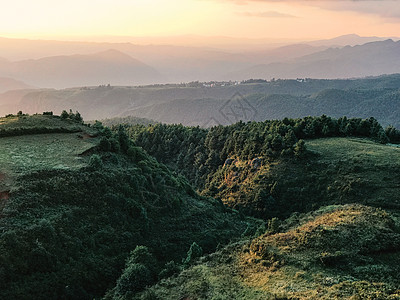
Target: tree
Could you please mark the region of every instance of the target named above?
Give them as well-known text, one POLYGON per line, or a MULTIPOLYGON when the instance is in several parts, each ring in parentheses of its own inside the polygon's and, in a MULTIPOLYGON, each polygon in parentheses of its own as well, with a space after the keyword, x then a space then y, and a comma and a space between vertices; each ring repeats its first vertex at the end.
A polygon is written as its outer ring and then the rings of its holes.
POLYGON ((65 110, 63 110, 61 114, 61 118, 63 119, 67 119, 69 116, 68 112, 65 110))
POLYGON ((130 146, 130 141, 128 136, 126 132, 124 127, 121 125, 119 125, 118 132, 118 138, 121 150, 126 154, 130 146))
POLYGON ((295 145, 294 149, 294 153, 296 157, 300 157, 299 158, 304 156, 306 152, 306 148, 304 140, 300 139, 295 145))
POLYGON ((388 137, 383 129, 384 128, 381 128, 378 133, 377 136, 378 141, 382 144, 385 144, 389 142, 390 141, 388 137))
POLYGON ((116 288, 116 292, 120 295, 124 295, 129 292, 133 293, 144 289, 148 285, 152 284, 154 282, 156 270, 156 261, 154 257, 146 246, 137 246, 130 254, 126 262, 125 268, 121 276, 117 281, 116 288))
POLYGON ((394 126, 390 125, 385 130, 385 132, 391 143, 400 143, 400 130, 396 129, 394 126))
POLYGON ((78 122, 81 123, 83 122, 83 119, 81 115, 77 110, 76 112, 73 119, 78 122))

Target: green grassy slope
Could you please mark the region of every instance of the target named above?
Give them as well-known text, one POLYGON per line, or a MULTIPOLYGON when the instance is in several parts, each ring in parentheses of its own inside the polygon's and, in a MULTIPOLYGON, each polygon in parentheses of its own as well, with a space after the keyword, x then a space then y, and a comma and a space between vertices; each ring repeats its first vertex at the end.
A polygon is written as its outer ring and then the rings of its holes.
POLYGON ((42 169, 51 168, 69 169, 70 168, 78 168, 86 165, 81 155, 98 144, 100 138, 96 138, 97 132, 90 128, 72 120, 63 120, 58 117, 46 115, 20 116, 12 115, 4 118, 0 118, 0 136, 2 136, 0 146, 0 168, 3 179, 0 182, 0 190, 10 189, 13 181, 19 175, 42 169))
POLYGON ((68 119, 63 119, 57 116, 49 115, 41 115, 37 114, 32 116, 24 115, 9 115, 6 117, 0 118, 0 135, 2 136, 13 135, 11 136, 19 135, 46 132, 54 131, 52 132, 80 132, 93 133, 88 127, 84 126, 80 123, 67 118, 68 119))
MULTIPOLYGON (((15 179, 18 175, 43 169, 77 169, 87 165, 86 161, 80 155, 92 148, 98 143, 98 139, 94 138, 83 138, 83 136, 77 133, 64 134, 60 133, 54 134, 26 135, 23 136, 9 137, 1 138, 0 149, 0 169, 3 175, 9 180, 15 179)), ((4 182, 0 181, 0 190, 4 182)))
POLYGON ((209 130, 179 126, 158 125, 146 127, 128 127, 128 131, 137 143, 178 171, 188 176, 194 184, 203 171, 207 174, 205 182, 197 185, 202 194, 214 197, 243 213, 269 220, 265 223, 264 234, 254 236, 252 240, 244 239, 200 260, 196 265, 183 271, 177 276, 159 282, 144 293, 115 299, 399 299, 398 267, 400 246, 399 215, 400 209, 399 186, 400 149, 397 145, 377 143, 375 137, 365 138, 373 132, 383 132, 382 127, 373 120, 331 120, 323 116, 319 118, 306 118, 301 120, 267 121, 263 123, 241 123, 228 127, 215 127, 209 130), (298 151, 299 143, 291 130, 299 137, 305 138, 305 150, 298 151), (355 130, 346 137, 344 130, 355 130), (373 122, 369 129, 364 126, 369 122, 373 122))

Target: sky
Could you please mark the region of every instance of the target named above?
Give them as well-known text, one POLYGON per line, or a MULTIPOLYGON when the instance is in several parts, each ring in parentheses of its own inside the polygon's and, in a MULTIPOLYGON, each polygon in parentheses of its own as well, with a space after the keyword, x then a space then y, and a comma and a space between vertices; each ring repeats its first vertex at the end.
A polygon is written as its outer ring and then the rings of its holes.
POLYGON ((202 0, 46 0, 16 0, 10 1, 0 0, 4 2, 0 11, 0 37, 53 39, 90 38, 109 36, 130 36, 135 37, 158 36, 158 37, 188 35, 215 36, 223 36, 258 39, 270 38, 275 39, 308 39, 331 38, 340 35, 354 33, 364 36, 378 36, 387 37, 400 35, 400 0, 376 0, 372 1, 356 0, 202 0))

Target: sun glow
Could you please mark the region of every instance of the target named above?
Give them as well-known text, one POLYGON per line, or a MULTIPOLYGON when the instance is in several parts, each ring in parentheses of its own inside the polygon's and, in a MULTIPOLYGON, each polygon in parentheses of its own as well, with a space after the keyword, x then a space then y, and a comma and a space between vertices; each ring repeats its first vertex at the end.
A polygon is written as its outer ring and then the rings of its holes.
MULTIPOLYGON (((193 34, 211 36, 225 36, 259 38, 300 38, 307 37, 314 38, 327 37, 349 33, 386 36, 395 35, 400 31, 400 13, 387 16, 388 12, 382 10, 380 14, 374 14, 372 7, 368 7, 370 1, 358 1, 350 7, 347 1, 339 1, 344 4, 319 5, 317 0, 310 5, 297 1, 257 1, 201 0, 89 0, 85 1, 77 0, 63 1, 39 0, 35 1, 15 0, 4 4, 0 12, 0 35, 9 37, 48 38, 108 36, 164 36, 193 34)), ((395 5, 395 1, 380 1, 380 7, 395 5)))

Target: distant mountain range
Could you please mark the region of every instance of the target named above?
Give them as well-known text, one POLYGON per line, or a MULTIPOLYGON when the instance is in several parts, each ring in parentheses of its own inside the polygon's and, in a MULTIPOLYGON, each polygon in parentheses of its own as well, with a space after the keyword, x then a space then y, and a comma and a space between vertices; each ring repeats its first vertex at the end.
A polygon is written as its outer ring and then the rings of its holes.
POLYGON ((376 75, 400 72, 399 63, 399 42, 378 37, 361 37, 357 35, 347 35, 327 40, 264 44, 267 41, 218 38, 201 39, 193 37, 191 40, 202 46, 184 46, 184 39, 161 40, 164 44, 137 45, 130 43, 107 43, 21 40, 0 38, 0 61, 0 76, 12 78, 33 86, 55 88, 108 84, 117 85, 138 85, 154 83, 167 83, 221 80, 240 80, 252 78, 295 78, 299 77, 320 78, 344 78, 376 75), (173 45, 178 40, 179 46, 173 45), (209 46, 204 46, 208 40, 209 46), (237 46, 242 42, 242 47, 237 46))
POLYGON ((314 46, 338 47, 349 46, 361 45, 363 44, 372 42, 388 40, 388 39, 399 40, 399 38, 395 37, 380 37, 374 36, 366 37, 360 36, 356 34, 347 34, 330 39, 326 39, 306 42, 306 44, 314 46))
POLYGON ((176 46, 140 46, 127 43, 118 44, 12 40, 0 39, 0 71, 0 115, 15 113, 20 110, 29 113, 52 111, 59 113, 65 109, 77 110, 88 120, 127 116, 144 117, 160 122, 207 126, 232 123, 240 120, 249 121, 325 114, 335 117, 346 115, 352 117, 375 117, 384 125, 390 124, 400 127, 400 93, 400 67, 400 41, 386 40, 349 35, 329 40, 287 45, 272 49, 255 49, 236 53, 216 49, 176 46), (22 55, 22 51, 29 52, 29 48, 20 48, 24 45, 32 47, 32 53, 50 55, 36 58, 11 61, 7 51, 18 49, 16 55, 22 55), (242 106, 255 114, 248 113, 243 117, 237 117, 234 112, 225 112, 221 109, 242 106), (158 83, 195 81, 189 84, 174 84, 162 85, 158 83), (344 43, 352 43, 370 41, 362 45, 340 46, 344 43), (240 83, 235 81, 251 79, 263 78, 271 81, 254 80, 240 83), (332 79, 344 78, 340 80, 312 80, 308 78, 332 79), (234 94, 244 99, 231 101, 234 94), (396 74, 388 76, 372 77, 382 74, 396 74), (227 114, 235 115, 234 119, 228 119, 227 114), (356 80, 345 78, 369 77, 356 80), (213 80, 225 82, 217 82, 200 83, 213 80), (69 54, 79 50, 80 54, 69 54))

